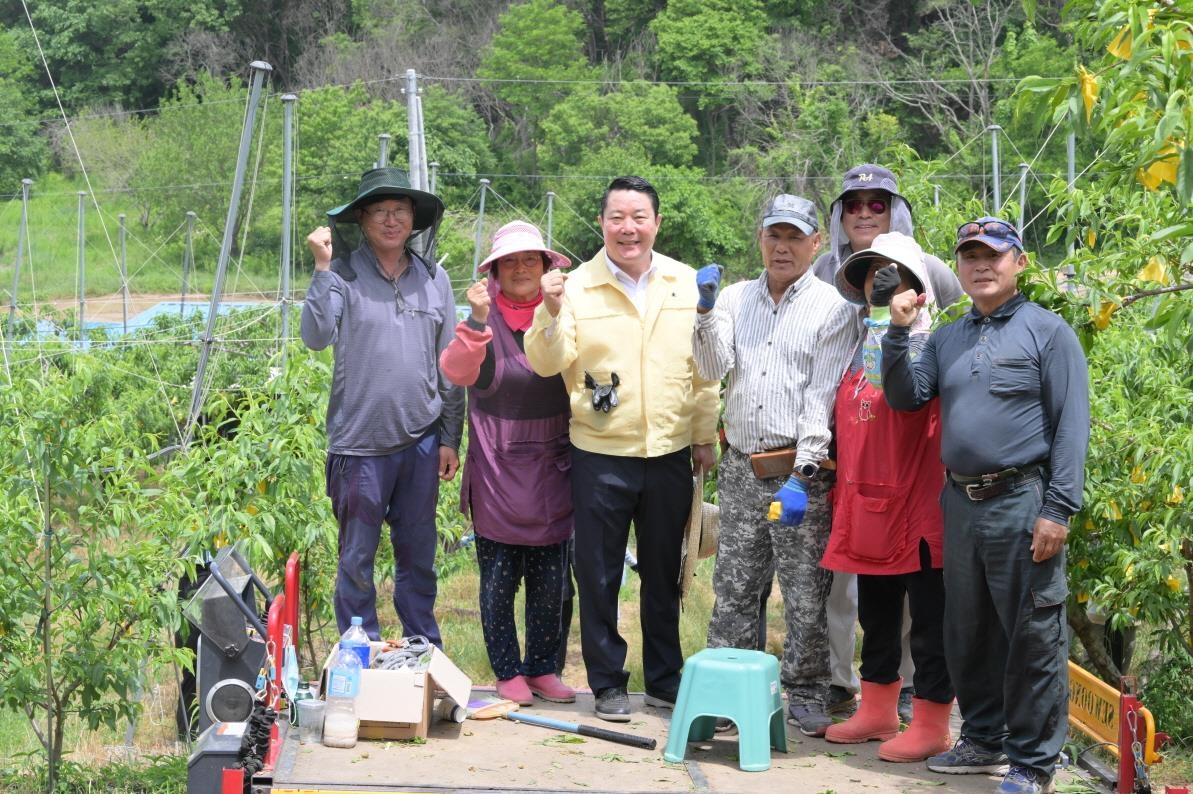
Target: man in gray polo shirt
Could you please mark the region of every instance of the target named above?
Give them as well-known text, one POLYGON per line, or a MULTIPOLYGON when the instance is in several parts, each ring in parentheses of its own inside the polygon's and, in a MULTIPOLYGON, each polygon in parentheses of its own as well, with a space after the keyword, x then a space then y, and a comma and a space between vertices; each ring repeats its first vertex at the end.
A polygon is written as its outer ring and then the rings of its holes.
POLYGON ((780 678, 789 700, 789 719, 807 736, 822 736, 832 722, 823 708, 829 677, 825 606, 832 574, 819 566, 832 524, 827 499, 834 473, 821 468, 830 440, 829 423, 838 384, 859 338, 856 309, 809 270, 820 240, 815 206, 805 198, 784 194, 769 201, 757 232, 764 268, 757 278, 728 286, 718 300, 719 265, 707 265, 696 274, 701 293, 693 342, 696 362, 702 377, 718 380, 728 375, 723 426, 728 444, 721 459, 718 482, 721 510, 721 529, 713 585, 716 598, 708 630, 708 647, 759 648, 758 603, 776 571, 783 597, 786 632, 780 678), (786 453, 765 458, 781 461, 786 470, 763 470, 763 459, 752 462, 754 454, 780 450, 786 453), (778 522, 767 520, 768 506, 776 499, 784 508, 778 522))
POLYGON ((939 394, 942 426, 942 459, 950 473, 941 497, 944 519, 945 655, 963 720, 961 737, 953 749, 927 760, 930 770, 950 774, 989 773, 1010 765, 998 794, 1036 794, 1053 791, 1053 769, 1067 733, 1067 661, 1065 544, 1068 520, 1081 508, 1084 464, 1089 434, 1088 375, 1084 356, 1073 330, 1058 316, 1029 301, 1017 289, 1017 278, 1028 263, 1018 231, 1002 219, 983 217, 959 227, 956 250, 961 285, 974 302, 968 315, 934 332, 919 357, 912 361, 908 354, 909 329, 918 313, 916 292, 906 291, 891 299, 891 326, 883 341, 882 373, 886 400, 894 409, 913 410, 939 394))
POLYGON ((374 562, 382 524, 388 522, 395 561, 393 602, 405 636, 422 635, 436 645, 443 644, 433 610, 437 589, 434 561, 437 547, 436 510, 440 480, 450 480, 456 473, 464 413, 464 391, 440 376, 438 356, 454 336, 454 302, 447 272, 407 247, 412 234, 434 227, 444 210, 442 202, 432 194, 410 188, 406 174, 397 168, 378 168, 364 174, 355 200, 327 213, 333 227, 317 227, 306 239, 316 264, 302 313, 301 336, 307 346, 317 351, 334 344, 334 368, 327 416, 328 454, 326 466, 327 492, 339 525, 339 557, 334 600, 338 629, 345 632, 353 616, 360 616, 368 636, 380 640, 374 581, 374 562), (333 255, 334 224, 359 224, 363 242, 353 252, 333 255))

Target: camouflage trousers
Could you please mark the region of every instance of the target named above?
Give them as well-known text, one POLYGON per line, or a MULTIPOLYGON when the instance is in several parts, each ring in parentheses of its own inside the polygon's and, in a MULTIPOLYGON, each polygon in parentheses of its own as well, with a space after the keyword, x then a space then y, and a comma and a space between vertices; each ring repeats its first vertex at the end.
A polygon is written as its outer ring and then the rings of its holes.
POLYGON ((832 485, 819 474, 808 487, 808 509, 802 524, 793 528, 766 519, 769 503, 786 478, 760 480, 755 477, 746 454, 729 447, 719 463, 718 477, 720 508, 719 544, 713 579, 715 602, 708 630, 708 647, 758 648, 758 611, 760 595, 769 588, 772 569, 777 575, 784 605, 786 635, 781 663, 781 682, 791 702, 821 706, 829 684, 829 661, 826 603, 832 580, 831 572, 819 566, 831 529, 831 513, 827 498, 832 485))

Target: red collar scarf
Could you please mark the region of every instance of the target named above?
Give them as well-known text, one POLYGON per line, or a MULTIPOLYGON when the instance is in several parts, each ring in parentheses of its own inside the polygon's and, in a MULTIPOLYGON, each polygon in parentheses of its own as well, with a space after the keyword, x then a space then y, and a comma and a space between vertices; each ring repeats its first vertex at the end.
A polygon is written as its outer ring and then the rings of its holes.
POLYGON ((507 325, 514 331, 524 332, 531 326, 535 309, 542 301, 542 295, 541 291, 534 299, 528 302, 514 302, 507 297, 499 290, 496 294, 497 308, 501 313, 507 325))

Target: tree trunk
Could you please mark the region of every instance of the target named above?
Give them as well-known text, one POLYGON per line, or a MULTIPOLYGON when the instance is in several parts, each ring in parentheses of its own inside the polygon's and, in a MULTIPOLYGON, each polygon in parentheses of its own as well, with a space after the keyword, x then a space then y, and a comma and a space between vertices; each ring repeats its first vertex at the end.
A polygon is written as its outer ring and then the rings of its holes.
POLYGON ((1094 672, 1098 677, 1117 688, 1121 671, 1117 668, 1106 647, 1103 627, 1091 621, 1082 607, 1070 604, 1071 608, 1067 610, 1069 625, 1073 630, 1086 652, 1094 672))

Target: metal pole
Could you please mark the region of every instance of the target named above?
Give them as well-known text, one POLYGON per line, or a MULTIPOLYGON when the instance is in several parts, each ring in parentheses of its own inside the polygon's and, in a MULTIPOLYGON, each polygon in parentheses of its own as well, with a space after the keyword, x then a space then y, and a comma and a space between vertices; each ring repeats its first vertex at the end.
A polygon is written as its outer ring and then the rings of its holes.
POLYGON ((553 245, 553 203, 556 194, 549 190, 546 195, 547 201, 547 216, 546 243, 549 248, 553 245))
POLYGON ((429 192, 433 193, 437 193, 437 179, 438 169, 440 164, 436 161, 429 162, 429 192))
POLYGON ((78 190, 77 229, 77 278, 78 300, 78 332, 80 341, 85 338, 84 326, 85 318, 85 237, 84 233, 85 201, 86 193, 78 190))
POLYGON ((421 90, 416 95, 415 107, 416 107, 418 127, 419 182, 421 189, 429 191, 429 184, 427 160, 425 127, 421 97, 421 90))
POLYGON ((184 317, 188 286, 188 278, 193 269, 193 237, 196 214, 189 210, 186 214, 186 230, 183 257, 183 263, 182 284, 180 300, 180 320, 184 317))
POLYGON ((1075 162, 1076 158, 1076 146, 1075 133, 1070 132, 1067 137, 1067 183, 1069 188, 1074 187, 1076 176, 1075 162))
POLYGON ((387 133, 382 133, 378 135, 379 143, 379 148, 378 167, 383 168, 388 166, 388 146, 392 136, 387 133))
POLYGON ((128 332, 129 293, 127 279, 126 216, 123 212, 118 215, 119 231, 119 246, 120 250, 119 265, 122 299, 122 324, 123 334, 127 336, 128 332))
MULTIPOLYGON (((292 235, 293 165, 293 118, 297 95, 288 92, 281 97, 284 112, 283 143, 283 196, 281 271, 280 326, 280 341, 282 353, 282 366, 284 371, 289 338, 289 318, 290 284, 292 265, 291 239, 292 235)), ((384 142, 381 159, 384 160, 384 142)))
POLYGON ((998 141, 998 134, 1001 129, 1000 125, 991 125, 986 128, 991 133, 992 170, 993 204, 993 214, 997 215, 1001 213, 1002 206, 1000 176, 999 154, 998 141))
MULTIPOLYGON (((1066 145, 1067 155, 1067 185, 1070 190, 1074 189, 1076 177, 1076 140, 1074 132, 1070 132, 1067 137, 1066 145)), ((1076 273, 1072 263, 1065 268, 1065 275, 1071 278, 1076 273)), ((1070 242, 1067 253, 1071 256, 1074 250, 1074 243, 1070 242)), ((1066 281, 1066 285, 1073 286, 1066 281)))
POLYGON ((485 203, 487 188, 490 183, 489 179, 483 178, 480 181, 481 189, 480 194, 478 216, 475 235, 474 246, 474 255, 471 282, 475 282, 477 278, 483 234, 485 209, 485 203))
POLYGON ((24 249, 27 232, 28 220, 28 206, 30 190, 33 180, 25 177, 22 181, 22 206, 19 227, 12 287, 10 294, 8 325, 8 334, 12 333, 17 305, 16 300, 19 288, 20 270, 24 253, 24 249))
POLYGON ((1019 208, 1018 228, 1021 234, 1024 228, 1027 184, 1027 177, 1030 165, 1022 162, 1018 165, 1020 173, 1019 188, 1019 208))
POLYGON ((940 186, 937 184, 933 184, 933 188, 934 198, 933 202, 935 207, 939 207, 940 203, 940 186))
POLYGON ((420 160, 422 150, 419 141, 421 133, 417 103, 417 77, 414 69, 407 69, 406 74, 406 86, 404 90, 406 95, 408 126, 408 151, 409 177, 412 188, 424 191, 424 185, 421 181, 422 167, 420 160))
POLYGON ((183 448, 188 447, 202 406, 206 368, 214 338, 214 331, 222 288, 230 258, 236 223, 257 108, 265 75, 272 70, 271 64, 261 61, 254 61, 249 66, 253 70, 250 96, 241 136, 232 191, 225 223, 221 248, 207 316, 206 331, 201 339, 202 343, 188 418, 181 442, 183 448))

